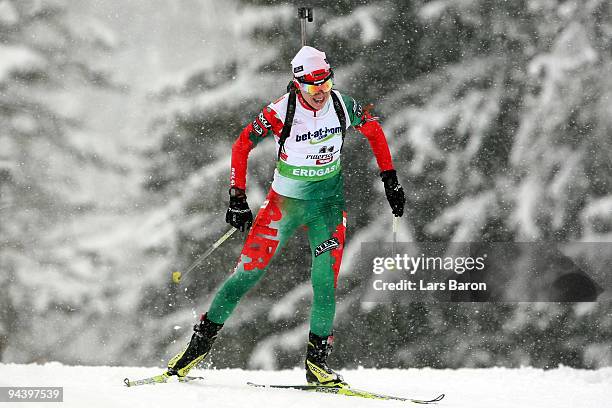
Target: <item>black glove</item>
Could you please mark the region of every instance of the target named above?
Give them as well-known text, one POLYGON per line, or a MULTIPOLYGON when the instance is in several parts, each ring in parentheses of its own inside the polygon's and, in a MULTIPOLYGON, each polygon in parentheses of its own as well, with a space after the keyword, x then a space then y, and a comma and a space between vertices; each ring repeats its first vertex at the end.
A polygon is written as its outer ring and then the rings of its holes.
POLYGON ((388 171, 383 171, 380 175, 384 184, 385 191, 387 199, 391 207, 393 213, 396 217, 400 217, 403 215, 405 202, 405 198, 403 189, 399 183, 397 177, 395 170, 386 170, 388 171))
POLYGON ((226 214, 226 222, 241 231, 247 230, 251 227, 253 220, 253 215, 248 205, 246 195, 244 190, 234 187, 229 189, 230 199, 229 207, 226 214))

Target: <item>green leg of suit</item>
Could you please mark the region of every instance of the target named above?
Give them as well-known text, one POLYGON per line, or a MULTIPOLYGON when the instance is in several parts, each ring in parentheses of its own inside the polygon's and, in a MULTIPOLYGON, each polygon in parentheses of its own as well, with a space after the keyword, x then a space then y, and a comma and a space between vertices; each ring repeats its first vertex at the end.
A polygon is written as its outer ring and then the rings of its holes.
POLYGON ((211 321, 221 324, 227 320, 241 299, 259 280, 264 274, 270 262, 298 227, 306 226, 311 249, 312 263, 311 278, 313 290, 313 299, 310 324, 311 332, 319 336, 327 336, 332 333, 335 310, 335 290, 344 247, 345 225, 344 201, 342 196, 315 200, 300 200, 282 196, 271 190, 266 201, 260 210, 248 235, 238 264, 234 272, 224 283, 215 296, 207 315, 211 321))

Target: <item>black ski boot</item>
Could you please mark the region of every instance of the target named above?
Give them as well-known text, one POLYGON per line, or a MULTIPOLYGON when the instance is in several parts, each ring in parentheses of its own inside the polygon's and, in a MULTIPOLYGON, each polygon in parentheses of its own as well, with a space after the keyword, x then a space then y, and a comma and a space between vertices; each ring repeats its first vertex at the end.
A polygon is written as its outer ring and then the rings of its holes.
POLYGON ((306 373, 306 379, 309 385, 318 385, 332 387, 344 387, 349 386, 343 380, 342 376, 330 369, 327 364, 326 360, 332 350, 333 340, 333 335, 326 337, 320 337, 310 332, 305 363, 306 373))
POLYGON ((169 361, 167 374, 182 377, 186 376, 189 371, 198 364, 206 357, 210 350, 219 330, 224 326, 208 320, 207 315, 202 315, 200 322, 194 325, 194 332, 188 345, 179 353, 169 361))

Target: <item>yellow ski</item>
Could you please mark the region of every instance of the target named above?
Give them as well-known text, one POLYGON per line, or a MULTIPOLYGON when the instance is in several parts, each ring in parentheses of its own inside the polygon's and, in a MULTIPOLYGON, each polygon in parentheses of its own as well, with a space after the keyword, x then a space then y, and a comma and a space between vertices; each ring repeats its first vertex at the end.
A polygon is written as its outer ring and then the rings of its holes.
POLYGON ((247 384, 254 387, 267 388, 292 389, 314 392, 327 393, 339 395, 360 397, 362 398, 384 400, 395 400, 415 403, 420 404, 431 404, 441 401, 445 395, 441 394, 435 398, 430 400, 425 400, 388 395, 362 390, 351 388, 350 386, 340 387, 334 387, 315 385, 276 385, 256 384, 249 381, 247 384))
MULTIPOLYGON (((166 373, 162 374, 137 380, 129 380, 129 378, 124 378, 124 384, 128 387, 151 384, 167 383, 172 376, 171 376, 166 373)), ((185 376, 183 377, 176 377, 178 382, 187 382, 195 380, 203 380, 203 377, 185 376)))

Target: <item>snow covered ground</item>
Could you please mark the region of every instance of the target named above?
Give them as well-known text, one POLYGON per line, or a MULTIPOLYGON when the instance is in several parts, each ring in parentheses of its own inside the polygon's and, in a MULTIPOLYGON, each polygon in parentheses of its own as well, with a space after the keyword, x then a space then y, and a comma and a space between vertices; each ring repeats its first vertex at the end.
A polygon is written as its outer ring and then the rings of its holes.
MULTIPOLYGON (((233 369, 217 370, 193 370, 193 374, 205 376, 205 381, 185 384, 173 383, 126 388, 123 384, 123 377, 138 378, 159 374, 159 368, 68 366, 56 363, 41 365, 0 364, 0 386, 64 386, 64 401, 60 407, 88 407, 92 408, 123 407, 135 408, 144 407, 313 407, 331 404, 335 407, 390 407, 415 404, 392 401, 378 401, 342 396, 309 393, 295 390, 268 390, 252 388, 246 385, 247 381, 267 383, 302 383, 303 371, 298 369, 282 371, 249 371, 233 369)), ((452 408, 608 408, 612 399, 612 367, 591 371, 563 367, 546 371, 532 368, 510 369, 505 368, 444 370, 422 369, 397 370, 387 369, 377 370, 371 369, 343 370, 344 377, 355 387, 383 393, 418 398, 431 398, 445 392, 446 398, 435 406, 452 408)), ((28 403, 24 407, 51 407, 54 403, 28 403)), ((0 408, 11 404, 0 403, 0 408)))

